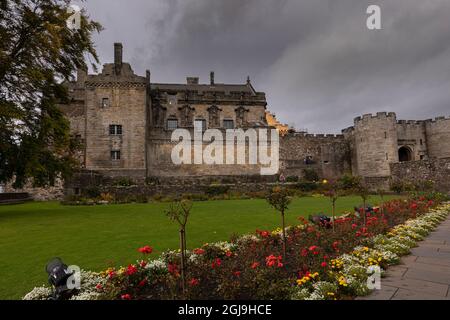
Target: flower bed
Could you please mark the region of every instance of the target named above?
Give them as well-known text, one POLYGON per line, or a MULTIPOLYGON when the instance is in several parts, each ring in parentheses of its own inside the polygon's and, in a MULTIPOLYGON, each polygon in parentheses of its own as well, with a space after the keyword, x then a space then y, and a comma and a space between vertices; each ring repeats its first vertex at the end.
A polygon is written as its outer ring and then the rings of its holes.
MULTIPOLYGON (((423 197, 415 200, 396 200, 385 203, 383 210, 377 210, 367 215, 367 221, 365 226, 361 218, 352 214, 336 219, 334 229, 314 225, 302 218, 299 219, 299 225, 287 228, 287 248, 286 259, 282 258, 281 229, 270 232, 258 230, 255 234, 241 236, 231 241, 208 244, 188 252, 188 258, 186 272, 186 289, 183 294, 180 272, 180 255, 178 251, 166 251, 157 259, 148 261, 147 256, 152 250, 149 246, 139 249, 145 258, 120 269, 109 269, 100 273, 82 272, 81 277, 82 281, 81 292, 72 299, 258 299, 347 299, 370 292, 366 282, 369 276, 368 267, 380 267, 384 269, 399 262, 399 256, 409 253, 409 249, 421 240, 447 216, 450 209, 450 205, 443 205, 436 209, 432 200, 423 197)), ((40 287, 27 294, 23 299, 45 299, 50 292, 48 288, 40 287)))

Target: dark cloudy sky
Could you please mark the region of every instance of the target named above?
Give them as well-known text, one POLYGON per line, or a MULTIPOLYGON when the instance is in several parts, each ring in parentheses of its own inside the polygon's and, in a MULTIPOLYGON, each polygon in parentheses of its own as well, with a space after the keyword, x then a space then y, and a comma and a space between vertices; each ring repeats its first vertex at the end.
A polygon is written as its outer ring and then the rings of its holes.
POLYGON ((243 83, 249 74, 256 90, 266 92, 270 109, 283 122, 307 129, 312 133, 335 133, 352 124, 356 115, 380 111, 395 111, 400 119, 421 119, 450 114, 450 0, 138 0, 88 0, 83 5, 94 19, 102 23, 105 29, 95 40, 102 63, 112 61, 112 42, 122 42, 124 46, 124 60, 131 62, 135 71, 143 75, 146 69, 151 69, 153 82, 184 82, 186 76, 199 76, 201 82, 208 82, 210 70, 216 71, 216 82, 243 83), (382 12, 382 30, 372 31, 366 28, 366 10, 369 4, 380 5, 382 12))

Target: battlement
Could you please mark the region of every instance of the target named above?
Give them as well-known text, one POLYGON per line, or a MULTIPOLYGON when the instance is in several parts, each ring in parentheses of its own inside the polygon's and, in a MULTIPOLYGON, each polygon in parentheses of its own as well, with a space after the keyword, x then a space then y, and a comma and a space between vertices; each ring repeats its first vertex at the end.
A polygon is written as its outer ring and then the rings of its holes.
POLYGON ((304 132, 289 132, 285 137, 289 138, 298 137, 302 137, 311 139, 326 140, 341 140, 345 137, 344 136, 343 134, 311 134, 304 132))
POLYGON ((361 116, 354 118, 354 123, 355 125, 361 122, 362 121, 368 121, 378 119, 396 119, 396 114, 393 112, 377 112, 375 115, 371 114, 365 114, 361 116))
POLYGON ((438 117, 433 118, 435 119, 431 119, 423 120, 423 122, 428 123, 435 123, 447 121, 450 121, 450 116, 446 117, 447 116, 440 116, 438 117))

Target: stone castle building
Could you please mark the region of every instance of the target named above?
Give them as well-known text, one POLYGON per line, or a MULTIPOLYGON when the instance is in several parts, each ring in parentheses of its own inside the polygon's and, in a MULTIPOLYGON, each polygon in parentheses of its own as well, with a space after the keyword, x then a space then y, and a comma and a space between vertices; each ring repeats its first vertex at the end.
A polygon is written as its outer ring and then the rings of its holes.
POLYGON ((200 83, 198 78, 189 76, 184 84, 170 84, 154 82, 149 71, 143 76, 136 75, 129 63, 123 62, 123 47, 118 42, 114 46, 114 63, 104 64, 101 74, 91 75, 82 70, 78 71, 77 81, 69 84, 71 104, 61 106, 70 121, 71 131, 82 143, 83 149, 80 153, 80 162, 84 172, 92 172, 108 178, 128 177, 136 180, 157 179, 171 182, 209 177, 214 182, 223 178, 244 179, 271 179, 267 177, 258 177, 259 165, 173 165, 170 156, 174 144, 171 140, 171 132, 177 128, 185 128, 194 131, 194 123, 206 130, 212 128, 223 130, 234 128, 277 128, 280 132, 280 171, 285 176, 303 176, 305 170, 315 170, 320 177, 331 178, 348 173, 364 177, 369 180, 387 182, 395 164, 411 161, 427 161, 450 158, 450 118, 439 118, 420 121, 409 121, 397 120, 395 114, 382 112, 355 118, 353 126, 343 130, 341 135, 309 134, 305 132, 298 132, 279 123, 267 109, 266 93, 256 91, 249 78, 244 84, 217 84, 211 71, 209 84, 200 83))

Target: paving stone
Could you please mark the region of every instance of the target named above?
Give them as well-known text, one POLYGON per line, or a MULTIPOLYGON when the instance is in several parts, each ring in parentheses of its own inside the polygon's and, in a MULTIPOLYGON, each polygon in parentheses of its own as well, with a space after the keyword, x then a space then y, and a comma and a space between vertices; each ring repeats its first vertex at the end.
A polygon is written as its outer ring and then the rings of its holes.
POLYGON ((419 280, 404 278, 399 279, 398 277, 390 277, 388 278, 382 279, 381 286, 387 285, 391 287, 396 287, 402 289, 416 291, 438 296, 446 297, 448 289, 448 285, 444 284, 436 283, 428 281, 419 280))
POLYGON ((428 264, 445 266, 450 267, 450 260, 445 258, 433 257, 427 257, 419 256, 421 257, 417 257, 416 262, 424 263, 428 264))
POLYGON ((450 276, 449 274, 445 274, 438 272, 429 271, 414 269, 407 269, 409 270, 405 273, 404 278, 414 279, 428 281, 444 284, 450 285, 450 276))
POLYGON ((399 288, 395 294, 392 298, 392 300, 449 300, 445 297, 444 297, 436 295, 428 294, 421 291, 406 290, 399 288))

